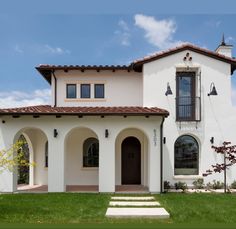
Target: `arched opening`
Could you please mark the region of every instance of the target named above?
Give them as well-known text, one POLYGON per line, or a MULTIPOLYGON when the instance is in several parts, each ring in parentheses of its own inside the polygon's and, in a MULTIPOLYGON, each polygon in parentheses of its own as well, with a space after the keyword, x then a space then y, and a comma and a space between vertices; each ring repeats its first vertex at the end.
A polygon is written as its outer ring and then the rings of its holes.
POLYGON ((23 145, 22 150, 24 154, 25 159, 29 161, 30 164, 34 164, 34 166, 30 165, 29 167, 22 167, 18 166, 18 174, 17 184, 18 182, 17 189, 20 191, 48 191, 48 170, 45 166, 45 145, 48 140, 47 136, 41 129, 32 127, 27 127, 22 129, 17 132, 14 138, 14 143, 22 139, 25 143, 23 145))
MULTIPOLYGON (((29 185, 30 167, 29 165, 25 166, 19 165, 18 168, 17 184, 20 185, 29 185)), ((29 163, 30 161, 30 156, 29 147, 26 139, 23 134, 19 137, 18 141, 23 143, 22 144, 21 148, 18 150, 17 154, 21 154, 22 155, 21 159, 26 161, 26 163, 29 163)))
POLYGON ((98 139, 97 139, 93 137, 90 137, 86 139, 83 144, 83 167, 91 168, 94 167, 99 167, 99 143, 98 139))
POLYGON ((139 129, 135 128, 126 128, 119 133, 116 138, 115 145, 115 178, 116 190, 117 192, 122 191, 147 191, 149 186, 148 171, 148 154, 149 156, 148 149, 149 151, 148 143, 148 139, 143 131, 139 129))
POLYGON ((184 135, 179 137, 176 141, 174 146, 175 160, 175 167, 174 174, 177 175, 198 175, 199 167, 199 146, 197 140, 193 137, 189 135, 184 135))
POLYGON ((141 144, 139 140, 135 137, 128 137, 123 140, 121 149, 122 158, 121 162, 122 166, 121 175, 122 179, 121 181, 122 185, 133 184, 140 185, 141 183, 141 144))
POLYGON ((66 191, 98 191, 99 153, 99 142, 97 134, 91 129, 86 127, 76 127, 69 131, 65 138, 65 162, 66 160, 65 167, 65 173, 66 191))

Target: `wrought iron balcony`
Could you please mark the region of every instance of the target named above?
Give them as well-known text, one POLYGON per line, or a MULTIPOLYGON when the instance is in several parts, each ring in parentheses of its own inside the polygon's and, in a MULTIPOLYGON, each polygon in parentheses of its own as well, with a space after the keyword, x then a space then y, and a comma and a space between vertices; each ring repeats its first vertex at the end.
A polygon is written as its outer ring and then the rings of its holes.
POLYGON ((191 97, 183 96, 181 97, 176 97, 176 121, 201 121, 201 98, 199 97, 191 97))

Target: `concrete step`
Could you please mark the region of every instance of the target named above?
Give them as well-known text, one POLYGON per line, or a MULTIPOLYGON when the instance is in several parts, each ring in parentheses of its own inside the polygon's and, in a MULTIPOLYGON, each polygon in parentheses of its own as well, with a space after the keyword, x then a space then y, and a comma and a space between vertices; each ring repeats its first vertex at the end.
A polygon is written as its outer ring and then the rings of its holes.
POLYGON ((131 200, 141 201, 146 200, 155 200, 155 198, 151 196, 136 197, 126 196, 115 196, 110 198, 113 200, 128 200, 126 201, 131 200))
POLYGON ((106 217, 123 218, 133 218, 137 217, 146 218, 153 218, 166 219, 170 217, 169 213, 163 208, 108 208, 106 213, 106 217))
POLYGON ((139 202, 135 201, 110 201, 109 205, 112 206, 160 206, 160 203, 156 201, 137 201, 139 202))

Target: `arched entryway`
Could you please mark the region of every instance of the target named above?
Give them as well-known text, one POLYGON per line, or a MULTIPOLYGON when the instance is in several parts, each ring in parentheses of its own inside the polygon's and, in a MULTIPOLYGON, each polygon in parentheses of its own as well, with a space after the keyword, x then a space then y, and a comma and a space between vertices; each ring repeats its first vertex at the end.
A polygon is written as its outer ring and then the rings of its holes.
POLYGON ((15 135, 14 140, 14 144, 18 141, 23 141, 24 143, 21 150, 23 150, 24 158, 27 161, 31 164, 28 168, 26 167, 22 168, 18 167, 18 178, 16 181, 18 185, 17 188, 20 191, 48 191, 48 169, 47 165, 48 155, 47 148, 45 147, 48 141, 47 136, 44 131, 38 128, 32 127, 25 127, 18 131, 15 135), (34 164, 34 166, 31 165, 34 164))
POLYGON ((121 148, 122 159, 121 162, 122 167, 121 172, 121 181, 122 185, 140 185, 141 183, 141 144, 139 140, 135 137, 128 137, 123 140, 121 148))
POLYGON ((147 191, 149 186, 148 170, 148 166, 149 144, 147 136, 141 129, 130 127, 132 128, 126 128, 120 131, 116 138, 115 145, 115 178, 116 192, 132 192, 147 191))

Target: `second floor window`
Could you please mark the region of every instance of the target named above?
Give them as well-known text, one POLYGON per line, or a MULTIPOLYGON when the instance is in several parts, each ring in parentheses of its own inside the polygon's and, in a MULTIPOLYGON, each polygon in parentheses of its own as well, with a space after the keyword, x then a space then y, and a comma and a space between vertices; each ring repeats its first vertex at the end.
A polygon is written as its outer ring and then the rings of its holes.
POLYGON ((196 108, 196 100, 195 95, 196 91, 195 86, 195 72, 178 72, 176 76, 176 120, 179 121, 193 121, 197 118, 195 116, 196 108))
POLYGON ((104 84, 95 84, 94 87, 94 97, 97 98, 104 98, 104 84))
POLYGON ((90 98, 90 84, 81 84, 81 98, 90 98))
POLYGON ((67 86, 66 91, 67 89, 66 94, 67 98, 76 98, 76 84, 67 84, 67 86))

